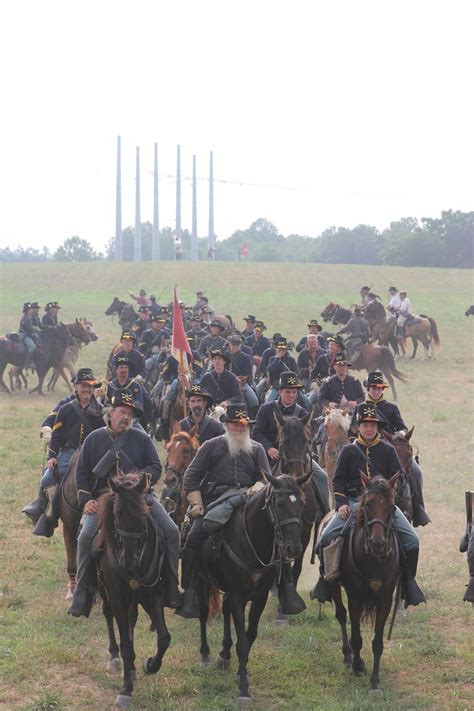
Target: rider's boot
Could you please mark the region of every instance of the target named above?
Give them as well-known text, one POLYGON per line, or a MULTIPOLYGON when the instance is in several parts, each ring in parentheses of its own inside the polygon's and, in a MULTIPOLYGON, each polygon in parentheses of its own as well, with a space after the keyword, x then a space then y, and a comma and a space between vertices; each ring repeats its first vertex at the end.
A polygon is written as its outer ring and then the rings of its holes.
POLYGON ((164 607, 168 607, 172 609, 178 608, 181 604, 183 596, 179 589, 177 579, 167 564, 165 559, 161 580, 162 590, 162 602, 164 607))
POLYGON ((42 486, 40 486, 38 496, 38 498, 34 500, 24 507, 21 511, 24 513, 36 524, 41 516, 45 511, 47 507, 48 503, 48 499, 44 490, 42 486))
POLYGON ((279 591, 279 597, 281 605, 281 610, 284 615, 298 614, 306 609, 306 604, 297 592, 291 576, 291 567, 290 563, 284 563, 283 566, 281 581, 278 587, 279 591))
POLYGON ((417 584, 415 579, 417 570, 417 566, 419 554, 419 548, 405 551, 406 560, 402 562, 402 597, 405 601, 405 608, 411 605, 415 606, 423 602, 427 602, 425 596, 417 584))
MULTIPOLYGON (((73 600, 67 611, 71 615, 75 617, 84 616, 88 618, 92 608, 94 596, 88 585, 81 584, 77 584, 73 594, 73 600)), ((93 559, 89 564, 89 570, 88 577, 94 573, 96 564, 93 559)))
POLYGON ((168 440, 170 435, 170 422, 169 424, 171 405, 171 401, 165 398, 163 401, 161 418, 160 419, 160 424, 157 435, 157 440, 168 440))
POLYGON ((58 524, 59 514, 58 508, 59 502, 57 494, 59 488, 58 484, 54 484, 45 490, 48 501, 48 504, 45 512, 40 517, 33 531, 34 535, 47 537, 48 538, 52 536, 58 524))
POLYGON ((34 350, 32 351, 28 350, 26 354, 25 362, 23 367, 25 370, 29 369, 33 372, 35 370, 36 366, 34 360, 35 351, 34 350))
POLYGON ((184 592, 182 598, 182 603, 176 610, 176 614, 188 619, 199 618, 199 606, 197 596, 197 576, 199 564, 199 556, 198 551, 185 548, 182 555, 182 585, 184 592))

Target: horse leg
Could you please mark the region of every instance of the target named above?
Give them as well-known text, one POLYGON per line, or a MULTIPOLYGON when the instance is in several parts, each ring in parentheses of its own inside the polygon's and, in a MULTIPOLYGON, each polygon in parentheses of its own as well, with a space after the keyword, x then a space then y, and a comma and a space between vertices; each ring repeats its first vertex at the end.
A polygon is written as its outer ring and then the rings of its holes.
POLYGON ((239 680, 239 701, 247 702, 250 698, 247 667, 250 646, 247 637, 245 627, 245 602, 240 593, 232 592, 230 596, 230 605, 235 629, 237 637, 236 650, 239 662, 238 672, 239 680))
POLYGON ((413 350, 411 357, 411 359, 414 359, 416 355, 416 353, 418 346, 418 339, 416 336, 412 336, 413 350))
POLYGON ((115 635, 112 610, 109 602, 105 594, 103 599, 102 610, 104 616, 106 620, 109 639, 109 645, 108 649, 110 654, 110 658, 107 665, 107 671, 110 673, 118 672, 122 670, 122 663, 119 654, 119 649, 115 635))
POLYGON ((63 522, 63 537, 66 551, 67 561, 67 570, 69 578, 67 593, 65 599, 70 601, 72 598, 76 583, 76 558, 77 550, 76 539, 78 526, 72 528, 66 516, 63 517, 63 512, 60 510, 62 522, 63 522))
POLYGON ((257 636, 259 621, 265 607, 268 597, 269 592, 267 589, 263 595, 259 595, 257 599, 252 601, 249 614, 249 621, 247 631, 247 638, 249 646, 249 652, 257 636))
POLYGON ((113 608, 114 615, 118 625, 120 641, 120 651, 123 663, 123 684, 115 703, 117 708, 125 708, 130 705, 133 690, 132 669, 134 662, 135 655, 130 630, 130 623, 128 611, 128 605, 121 607, 120 602, 124 605, 125 601, 119 601, 113 608))
POLYGON ((209 662, 209 655, 210 651, 207 639, 207 620, 209 613, 209 603, 208 603, 210 588, 204 581, 199 580, 198 596, 200 627, 200 647, 201 663, 206 666, 209 662))
POLYGON ((340 585, 333 585, 331 591, 335 606, 335 615, 341 627, 342 639, 342 650, 344 659, 344 663, 347 668, 352 664, 352 652, 347 633, 347 612, 342 599, 342 590, 340 585))
POLYGON ((313 523, 309 524, 303 522, 301 529, 301 533, 300 537, 302 549, 300 554, 295 560, 292 567, 292 579, 296 590, 299 578, 301 574, 302 568, 305 552, 307 548, 311 538, 311 534, 313 523))
POLYGON ((371 684, 371 690, 379 690, 379 674, 380 662, 384 646, 383 641, 384 629, 386 621, 390 612, 392 600, 391 595, 388 600, 384 600, 380 602, 376 609, 375 633, 372 642, 373 658, 374 656, 373 670, 370 678, 371 684))
POLYGON ((143 664, 143 670, 147 675, 157 673, 161 667, 163 658, 169 646, 171 640, 171 636, 166 625, 161 598, 154 593, 150 592, 150 596, 145 604, 149 615, 156 631, 157 637, 157 652, 153 657, 149 657, 143 664))
POLYGON ((352 668, 355 674, 360 675, 365 672, 365 664, 360 655, 363 643, 360 631, 361 605, 360 601, 348 595, 350 621, 351 619, 351 632, 350 645, 353 653, 352 668))
POLYGON ((4 392, 8 394, 11 394, 11 392, 4 382, 3 379, 3 375, 7 364, 5 361, 0 367, 0 391, 4 392))
POLYGON ((222 609, 223 617, 224 634, 222 642, 222 648, 218 655, 217 666, 221 669, 228 669, 230 665, 232 643, 231 624, 231 619, 230 596, 227 594, 224 598, 222 609))

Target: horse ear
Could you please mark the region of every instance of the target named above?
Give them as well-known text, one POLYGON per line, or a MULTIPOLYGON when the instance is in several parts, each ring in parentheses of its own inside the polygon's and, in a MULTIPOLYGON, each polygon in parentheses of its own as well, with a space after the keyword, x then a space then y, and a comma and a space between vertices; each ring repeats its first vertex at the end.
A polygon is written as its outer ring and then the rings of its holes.
POLYGON ((312 475, 312 469, 310 469, 309 472, 298 477, 297 476, 295 480, 299 487, 301 488, 308 482, 312 475))
POLYGON ((150 476, 147 472, 144 471, 140 472, 140 473, 138 482, 136 486, 136 490, 139 492, 142 492, 149 487, 151 477, 150 476))
POLYGON ((367 488, 369 484, 370 480, 370 479, 365 473, 360 470, 360 477, 365 488, 367 488))
POLYGON ((172 431, 173 434, 176 434, 181 431, 181 428, 178 421, 174 421, 172 431))
POLYGON ((79 323, 79 320, 76 316, 75 321, 77 323, 79 323))
POLYGON ((277 425, 283 426, 285 424, 286 418, 280 413, 276 410, 274 410, 274 416, 277 423, 277 425))
POLYGON ((388 482, 392 488, 394 488, 398 480, 400 473, 401 472, 398 472, 392 476, 388 481, 388 482))
POLYGON ((387 430, 383 430, 382 429, 384 438, 388 440, 388 441, 392 441, 394 435, 387 430))
POLYGON ((407 431, 406 435, 406 439, 408 440, 412 437, 414 429, 414 427, 413 425, 411 429, 407 431))
POLYGON ((312 414, 310 411, 308 414, 304 416, 299 418, 300 420, 303 424, 305 426, 308 424, 311 418, 312 414))
POLYGON ((265 471, 264 469, 260 469, 260 471, 263 476, 266 480, 268 482, 273 485, 275 485, 279 483, 279 482, 278 478, 273 476, 270 472, 265 471))
POLYGON ((113 478, 111 479, 109 479, 109 487, 113 492, 117 493, 119 490, 119 483, 113 478))

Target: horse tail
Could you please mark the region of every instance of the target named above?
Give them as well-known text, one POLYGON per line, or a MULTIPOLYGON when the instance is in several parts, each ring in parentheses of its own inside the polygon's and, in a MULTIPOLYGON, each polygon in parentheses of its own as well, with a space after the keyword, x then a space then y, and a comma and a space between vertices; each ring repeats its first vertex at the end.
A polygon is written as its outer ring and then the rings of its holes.
POLYGON ((226 317, 229 321, 232 327, 233 325, 234 327, 234 323, 232 317, 228 314, 226 314, 226 317))
POLYGON ((214 586, 210 586, 209 590, 208 603, 208 616, 207 620, 208 624, 212 623, 219 613, 220 614, 222 609, 220 592, 218 588, 214 586))
POLYGON ((433 318, 426 315, 420 314, 420 318, 425 318, 430 322, 433 339, 434 342, 436 346, 440 346, 440 340, 436 322, 433 318))
POLYGON ((388 369, 391 374, 402 382, 407 384, 408 380, 406 375, 397 369, 395 362, 394 357, 388 347, 383 346, 383 357, 382 361, 384 366, 388 369))

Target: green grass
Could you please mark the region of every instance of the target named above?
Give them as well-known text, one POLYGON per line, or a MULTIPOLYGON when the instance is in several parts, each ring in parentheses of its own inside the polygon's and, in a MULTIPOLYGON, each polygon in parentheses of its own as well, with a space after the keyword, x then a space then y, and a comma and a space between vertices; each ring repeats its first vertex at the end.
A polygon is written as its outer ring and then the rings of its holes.
MULTIPOLYGON (((325 604, 320 621, 317 606, 308 600, 316 569, 306 564, 301 585, 308 609, 282 629, 273 624, 275 601, 270 599, 249 663, 254 709, 341 710, 388 708, 396 710, 465 709, 474 707, 473 609, 461 602, 468 573, 465 557, 457 552, 458 540, 464 529, 464 489, 473 488, 473 354, 474 319, 463 316, 473 299, 472 273, 463 270, 413 269, 335 265, 235 264, 145 264, 37 265, 12 265, 1 267, 0 332, 16 329, 24 300, 59 300, 64 307, 61 315, 65 323, 80 315, 92 318, 101 339, 81 351, 80 365, 91 365, 102 376, 106 358, 119 334, 118 324, 103 314, 115 294, 125 299, 127 287, 134 292, 141 287, 158 294, 166 284, 166 300, 171 300, 173 284, 178 283, 180 298, 192 304, 197 287, 205 290, 218 313, 231 313, 242 327, 242 317, 251 312, 266 321, 269 335, 278 329, 291 340, 304 335, 309 318, 315 318, 331 299, 347 306, 357 300, 360 285, 369 283, 383 298, 390 282, 407 289, 416 311, 436 318, 442 343, 436 361, 398 360, 398 367, 409 377, 409 384, 399 386, 399 405, 408 425, 416 424, 412 442, 419 450, 427 501, 433 524, 419 532, 422 543, 419 580, 430 599, 426 607, 413 609, 397 622, 391 642, 386 642, 381 668, 384 701, 368 696, 368 677, 356 678, 343 668, 339 627, 330 606, 325 604)), ((105 622, 98 607, 88 621, 71 619, 65 613, 66 570, 64 548, 59 530, 51 540, 36 539, 20 508, 36 494, 43 456, 39 433, 40 422, 65 391, 64 383, 55 395, 27 397, 24 393, 0 397, 1 436, 0 461, 0 708, 29 710, 52 709, 109 709, 120 687, 120 679, 104 672, 108 654, 105 622)), ((236 709, 235 652, 230 672, 200 667, 198 624, 167 614, 172 640, 159 675, 145 679, 141 673, 135 688, 133 709, 216 710, 236 709)), ((153 651, 155 640, 142 613, 136 632, 137 667, 153 651)), ((213 659, 219 650, 223 630, 219 619, 208 630, 213 659)), ((365 629, 363 653, 366 663, 371 666, 371 631, 365 629)))

